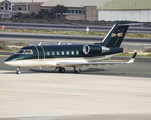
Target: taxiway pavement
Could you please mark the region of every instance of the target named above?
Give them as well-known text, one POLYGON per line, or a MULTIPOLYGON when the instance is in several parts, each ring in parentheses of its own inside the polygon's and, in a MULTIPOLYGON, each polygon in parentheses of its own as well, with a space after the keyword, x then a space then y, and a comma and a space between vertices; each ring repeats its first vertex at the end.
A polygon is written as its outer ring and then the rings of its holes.
MULTIPOLYGON (((66 35, 50 34, 46 34, 32 33, 28 33, 10 32, 0 32, 0 40, 10 41, 11 43, 20 42, 20 41, 25 42, 29 44, 34 44, 38 45, 41 41, 43 45, 44 44, 59 44, 57 43, 61 42, 61 44, 67 43, 80 44, 90 44, 99 43, 103 40, 104 36, 96 36, 78 35, 66 35)), ((145 50, 149 48, 151 48, 151 39, 149 38, 124 38, 123 42, 122 43, 121 47, 132 50, 145 50)))
MULTIPOLYGON (((4 52, 0 52, 0 120, 91 120, 93 119, 98 120, 102 119, 109 120, 118 120, 116 119, 127 120, 131 119, 134 120, 147 120, 151 118, 151 75, 150 73, 151 69, 150 65, 151 61, 151 58, 142 58, 136 57, 136 61, 132 64, 122 64, 110 66, 96 66, 98 67, 91 66, 88 68, 84 67, 81 74, 74 74, 72 68, 67 68, 67 73, 61 74, 54 70, 54 68, 43 68, 43 70, 39 70, 39 68, 21 68, 21 75, 15 75, 15 67, 8 66, 4 64, 4 60, 12 53, 4 52)), ((114 57, 110 60, 129 60, 131 57, 114 57)), ((27 41, 31 41, 31 38, 25 38, 27 41)), ((11 38, 15 41, 16 38, 11 38)), ((51 42, 48 39, 47 42, 51 42)), ((19 41, 20 38, 16 39, 19 41)), ((90 40, 90 42, 95 42, 90 40)), ((40 39, 36 38, 37 39, 41 41, 40 39)))
POLYGON ((91 120, 93 119, 98 120, 102 119, 109 120, 123 119, 122 120, 132 119, 142 120, 151 118, 151 82, 150 78, 131 77, 127 77, 100 75, 74 74, 44 73, 27 72, 21 75, 17 75, 12 71, 5 71, 0 70, 0 120, 70 120, 91 120))
MULTIPOLYGON (((16 29, 20 28, 29 29, 33 29, 40 30, 38 29, 45 30, 53 30, 68 31, 85 31, 87 27, 88 26, 91 32, 92 31, 108 32, 109 32, 109 30, 113 27, 111 26, 95 25, 71 25, 67 24, 69 25, 65 24, 67 25, 59 24, 49 24, 33 23, 20 23, 16 22, 18 23, 13 22, 15 23, 11 22, 0 22, 0 26, 5 25, 5 28, 10 29, 16 29)), ((128 30, 128 32, 133 33, 151 33, 151 28, 149 27, 134 27, 130 26, 128 30)))

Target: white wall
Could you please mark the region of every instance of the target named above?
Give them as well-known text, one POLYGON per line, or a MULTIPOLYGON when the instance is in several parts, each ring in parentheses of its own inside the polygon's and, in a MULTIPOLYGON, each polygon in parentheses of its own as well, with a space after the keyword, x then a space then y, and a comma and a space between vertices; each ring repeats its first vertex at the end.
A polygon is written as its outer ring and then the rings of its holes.
POLYGON ((115 21, 120 20, 118 21, 123 20, 133 21, 144 22, 151 22, 151 10, 113 10, 115 11, 111 10, 113 11, 109 10, 99 10, 98 13, 98 19, 99 21, 103 20, 108 21, 115 21))

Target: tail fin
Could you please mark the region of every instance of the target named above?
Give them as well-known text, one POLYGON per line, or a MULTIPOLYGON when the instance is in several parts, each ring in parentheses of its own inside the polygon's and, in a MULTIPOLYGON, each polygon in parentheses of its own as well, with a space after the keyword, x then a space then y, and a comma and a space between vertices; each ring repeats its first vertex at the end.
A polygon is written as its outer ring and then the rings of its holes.
POLYGON ((125 27, 124 22, 119 22, 115 24, 106 36, 101 43, 102 46, 111 47, 119 47, 121 44, 126 33, 128 29, 129 25, 126 25, 125 27))
POLYGON ((129 25, 142 25, 142 23, 129 23, 123 22, 119 22, 115 24, 106 36, 101 43, 101 46, 112 47, 120 47, 121 44, 128 29, 129 25))

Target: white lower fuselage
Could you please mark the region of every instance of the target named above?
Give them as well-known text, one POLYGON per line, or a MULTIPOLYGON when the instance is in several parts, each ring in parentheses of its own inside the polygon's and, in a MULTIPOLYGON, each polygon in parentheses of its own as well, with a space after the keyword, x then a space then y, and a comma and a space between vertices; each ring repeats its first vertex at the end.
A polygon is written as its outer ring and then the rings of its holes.
MULTIPOLYGON (((4 63, 11 66, 20 67, 57 67, 61 66, 56 64, 58 63, 63 62, 69 63, 67 62, 74 63, 83 63, 96 62, 109 58, 115 55, 116 54, 112 55, 114 54, 110 55, 103 56, 91 57, 84 57, 72 58, 74 57, 70 58, 71 57, 67 58, 54 58, 38 59, 28 59, 22 60, 10 61, 4 63)), ((68 66, 70 65, 60 65, 64 67, 68 66)), ((72 66, 71 64, 70 66, 72 66)))

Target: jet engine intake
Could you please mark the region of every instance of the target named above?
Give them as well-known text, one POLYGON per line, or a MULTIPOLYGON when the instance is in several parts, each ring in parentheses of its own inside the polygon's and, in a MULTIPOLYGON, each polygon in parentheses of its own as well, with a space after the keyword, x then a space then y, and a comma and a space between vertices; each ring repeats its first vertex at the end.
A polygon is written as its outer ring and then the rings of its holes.
POLYGON ((110 49, 106 47, 98 45, 91 45, 85 44, 83 47, 83 52, 85 55, 92 56, 100 55, 100 54, 110 51, 110 49))

